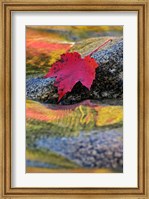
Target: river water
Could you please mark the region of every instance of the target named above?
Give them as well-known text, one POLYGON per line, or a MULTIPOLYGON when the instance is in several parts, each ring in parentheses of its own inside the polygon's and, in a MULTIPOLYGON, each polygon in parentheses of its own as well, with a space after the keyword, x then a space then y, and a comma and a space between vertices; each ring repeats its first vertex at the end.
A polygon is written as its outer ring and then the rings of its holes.
POLYGON ((110 103, 106 104, 95 101, 87 100, 74 105, 63 105, 43 104, 28 99, 26 102, 26 168, 27 172, 123 172, 123 106, 115 103, 110 103))

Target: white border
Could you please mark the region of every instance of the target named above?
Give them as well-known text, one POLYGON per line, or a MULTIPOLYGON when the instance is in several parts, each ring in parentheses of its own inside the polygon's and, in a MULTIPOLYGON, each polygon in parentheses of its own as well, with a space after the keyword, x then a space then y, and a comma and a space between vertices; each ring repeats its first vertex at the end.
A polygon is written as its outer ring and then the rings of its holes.
POLYGON ((137 133, 137 12, 63 12, 26 12, 13 12, 12 15, 12 85, 12 187, 137 187, 137 133), (42 174, 38 173, 28 174, 25 173, 25 71, 25 25, 123 25, 124 29, 124 172, 120 174, 109 173, 107 174, 65 174, 44 173, 42 174))

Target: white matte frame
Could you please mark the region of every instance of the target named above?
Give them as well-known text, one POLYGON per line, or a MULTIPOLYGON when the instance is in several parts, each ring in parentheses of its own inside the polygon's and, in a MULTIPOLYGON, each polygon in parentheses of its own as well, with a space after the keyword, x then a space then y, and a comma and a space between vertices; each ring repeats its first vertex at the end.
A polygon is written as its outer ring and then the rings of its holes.
POLYGON ((137 96, 138 88, 137 81, 138 77, 137 70, 138 66, 137 59, 138 55, 137 54, 137 25, 138 19, 137 12, 119 11, 115 12, 111 11, 100 11, 66 12, 62 11, 56 12, 57 11, 41 12, 12 12, 12 22, 11 20, 12 37, 12 114, 12 187, 63 187, 73 187, 71 188, 80 187, 114 187, 118 188, 125 187, 138 187, 138 183, 137 168, 138 168, 137 161, 138 153, 137 155, 138 131, 137 127, 138 119, 137 115, 138 111, 137 96), (25 29, 27 25, 115 25, 119 25, 123 26, 124 49, 124 63, 123 67, 124 71, 123 75, 124 79, 123 86, 124 84, 124 118, 123 131, 124 145, 123 149, 124 155, 123 159, 124 163, 123 173, 97 173, 99 174, 85 173, 80 174, 72 173, 32 173, 25 173, 26 169, 25 158, 25 128, 25 82, 26 78, 25 35, 25 29))

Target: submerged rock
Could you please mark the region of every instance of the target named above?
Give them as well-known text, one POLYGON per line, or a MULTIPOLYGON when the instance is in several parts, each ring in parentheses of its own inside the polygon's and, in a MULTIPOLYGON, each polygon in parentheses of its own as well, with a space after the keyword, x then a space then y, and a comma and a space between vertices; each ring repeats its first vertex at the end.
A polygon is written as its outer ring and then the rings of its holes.
MULTIPOLYGON (((109 44, 103 48, 96 52, 91 55, 96 61, 99 65, 96 71, 96 77, 91 87, 90 91, 79 82, 73 87, 72 91, 68 93, 62 98, 61 103, 64 104, 73 104, 81 101, 87 99, 94 99, 98 100, 109 99, 123 99, 123 38, 116 38, 109 44)), ((26 81, 26 95, 28 99, 36 100, 42 102, 53 103, 57 103, 58 97, 57 89, 54 85, 54 78, 31 78, 26 81)))
POLYGON ((78 137, 67 137, 63 138, 57 137, 44 137, 36 141, 36 146, 38 150, 42 149, 46 149, 47 150, 52 151, 64 157, 69 159, 84 168, 108 168, 122 170, 123 168, 123 138, 122 129, 114 129, 110 130, 104 131, 97 132, 99 131, 92 131, 88 136, 87 134, 82 132, 78 137))

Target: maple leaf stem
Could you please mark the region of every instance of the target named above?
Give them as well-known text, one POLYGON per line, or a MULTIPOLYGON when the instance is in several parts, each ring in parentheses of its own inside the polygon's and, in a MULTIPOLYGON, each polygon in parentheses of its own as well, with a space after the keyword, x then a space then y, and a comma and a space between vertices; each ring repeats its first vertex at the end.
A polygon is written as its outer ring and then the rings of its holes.
POLYGON ((93 53, 94 53, 98 51, 98 50, 106 45, 113 40, 111 39, 109 39, 106 41, 101 45, 89 54, 90 57, 93 53))

